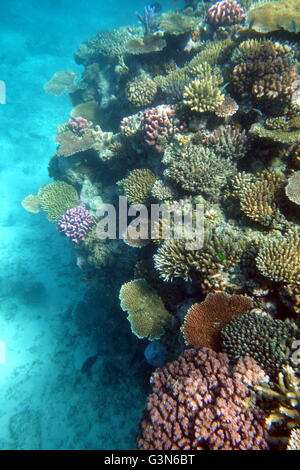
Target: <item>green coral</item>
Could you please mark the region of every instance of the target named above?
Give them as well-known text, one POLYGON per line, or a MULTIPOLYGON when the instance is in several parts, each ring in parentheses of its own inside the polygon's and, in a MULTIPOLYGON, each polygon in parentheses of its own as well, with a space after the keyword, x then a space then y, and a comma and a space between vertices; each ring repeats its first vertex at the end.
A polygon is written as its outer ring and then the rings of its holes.
POLYGON ((138 338, 142 338, 146 337, 151 340, 159 339, 165 333, 165 328, 171 326, 172 317, 167 310, 166 310, 162 300, 155 290, 143 279, 138 279, 126 283, 121 287, 120 294, 121 308, 128 313, 128 319, 130 322, 132 331, 138 338))
POLYGON ((223 349, 229 356, 232 360, 236 360, 240 357, 249 355, 263 368, 265 372, 272 376, 276 376, 283 367, 289 363, 293 351, 292 344, 296 337, 298 330, 297 325, 292 322, 285 322, 281 320, 275 320, 262 313, 255 313, 255 311, 251 311, 231 320, 221 331, 223 349))
POLYGON ((213 78, 209 79, 200 79, 196 78, 186 86, 183 96, 184 100, 183 101, 186 106, 192 111, 200 113, 210 111, 215 111, 223 102, 225 97, 222 93, 220 89, 216 85, 216 80, 213 78))
POLYGON ((40 198, 40 207, 47 213, 49 222, 57 222, 65 212, 66 210, 77 206, 79 202, 79 198, 76 189, 72 186, 68 184, 63 181, 58 181, 41 186, 38 193, 38 197, 40 198))
POLYGON ((153 199, 151 191, 156 180, 156 176, 153 172, 148 169, 136 169, 129 172, 128 176, 117 183, 121 190, 123 194, 127 197, 130 204, 142 204, 149 205, 153 199))

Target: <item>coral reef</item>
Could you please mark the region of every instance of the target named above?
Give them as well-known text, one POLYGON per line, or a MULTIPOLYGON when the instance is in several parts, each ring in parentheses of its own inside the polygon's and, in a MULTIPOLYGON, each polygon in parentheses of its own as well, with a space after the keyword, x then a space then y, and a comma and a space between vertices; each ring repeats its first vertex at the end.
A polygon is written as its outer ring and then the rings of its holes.
POLYGON ((56 182, 41 186, 39 190, 38 195, 40 202, 40 206, 47 214, 49 222, 56 222, 60 219, 67 209, 73 208, 77 206, 79 201, 78 194, 76 190, 73 186, 66 183, 62 181, 56 181, 56 182))
POLYGON ((223 346, 223 350, 227 353, 230 358, 235 360, 240 357, 249 356, 253 358, 266 372, 270 376, 275 377, 282 368, 290 362, 293 349, 292 345, 296 338, 298 331, 296 324, 292 322, 284 322, 280 320, 275 320, 262 313, 256 313, 254 308, 254 310, 237 317, 232 320, 223 328, 221 333, 223 346))
POLYGON ((220 332, 229 321, 238 316, 248 311, 252 306, 252 302, 249 297, 237 295, 230 296, 223 292, 217 292, 208 295, 204 301, 198 304, 193 304, 188 311, 184 319, 184 323, 182 329, 183 334, 186 344, 196 348, 203 347, 207 347, 217 351, 221 351, 220 336, 220 332))
POLYGON ((264 413, 253 404, 244 405, 247 401, 252 402, 249 387, 259 383, 265 379, 265 374, 253 360, 249 358, 240 359, 236 366, 231 370, 226 354, 214 352, 206 348, 198 350, 192 349, 187 350, 175 361, 166 365, 163 369, 156 370, 151 378, 153 390, 148 399, 147 408, 144 413, 137 439, 138 449, 145 450, 224 450, 228 449, 251 450, 267 449, 264 420, 264 413))
POLYGON ((171 326, 171 321, 172 317, 166 309, 162 300, 154 289, 143 279, 137 279, 124 284, 121 288, 119 297, 120 297, 121 308, 128 313, 128 319, 131 325, 132 332, 139 338, 149 337, 147 339, 154 340, 160 338, 164 333, 166 328, 171 326))
POLYGON ((200 80, 196 78, 186 86, 183 96, 183 101, 185 105, 191 109, 191 111, 197 112, 199 113, 209 111, 215 111, 222 104, 224 100, 224 96, 218 87, 216 87, 212 80, 202 79, 200 80))
POLYGON ((151 203, 152 197, 151 191, 156 180, 156 177, 154 173, 148 169, 137 169, 130 171, 127 177, 121 180, 117 183, 122 193, 127 197, 130 204, 143 204, 147 205, 151 203))

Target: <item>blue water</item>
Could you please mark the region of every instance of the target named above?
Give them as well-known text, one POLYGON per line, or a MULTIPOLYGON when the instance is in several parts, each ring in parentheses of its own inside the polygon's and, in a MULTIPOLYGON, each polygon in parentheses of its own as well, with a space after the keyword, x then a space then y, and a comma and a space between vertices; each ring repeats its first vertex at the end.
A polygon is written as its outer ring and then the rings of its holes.
MULTIPOLYGON (((55 150, 54 138, 57 126, 68 119, 72 104, 66 96, 55 97, 45 94, 43 87, 56 71, 69 69, 79 72, 83 69, 74 63, 73 54, 83 40, 92 37, 100 30, 136 23, 135 10, 143 10, 144 1, 88 0, 12 0, 8 3, 1 0, 0 61, 0 79, 6 83, 6 104, 0 105, 0 201, 0 341, 5 343, 6 349, 5 363, 0 363, 0 449, 132 449, 138 424, 145 401, 149 370, 142 371, 146 365, 137 339, 130 334, 127 320, 119 319, 104 291, 101 306, 92 299, 86 301, 87 287, 80 279, 81 274, 68 241, 58 235, 54 225, 48 223, 45 216, 40 214, 34 216, 23 209, 20 202, 30 193, 36 194, 39 186, 50 181, 47 171, 48 160, 55 150), (89 376, 82 374, 80 369, 85 360, 100 350, 100 354, 89 376)), ((171 2, 160 2, 166 8, 171 2)))

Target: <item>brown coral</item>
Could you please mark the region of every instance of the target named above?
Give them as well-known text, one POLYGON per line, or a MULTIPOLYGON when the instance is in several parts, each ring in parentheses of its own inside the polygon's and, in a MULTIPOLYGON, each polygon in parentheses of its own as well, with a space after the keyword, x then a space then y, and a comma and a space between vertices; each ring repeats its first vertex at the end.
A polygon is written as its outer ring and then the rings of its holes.
POLYGON ((298 205, 300 205, 300 171, 298 171, 288 178, 288 183, 285 189, 285 192, 289 200, 293 202, 298 205))
POLYGON ((157 92, 157 85, 148 75, 142 75, 137 77, 128 83, 126 91, 127 100, 136 107, 145 107, 151 104, 154 100, 155 96, 157 92))
POLYGON ((230 369, 228 357, 222 353, 218 354, 207 348, 198 350, 192 349, 186 350, 182 356, 172 363, 167 364, 163 369, 157 369, 151 377, 153 390, 148 399, 147 408, 144 413, 137 440, 138 450, 199 450, 203 449, 218 450, 256 450, 268 448, 265 436, 264 414, 253 402, 249 387, 260 382, 265 379, 265 374, 251 358, 240 359, 235 367, 230 369))
POLYGON ((217 292, 208 295, 204 301, 198 304, 194 304, 188 311, 185 317, 182 329, 183 334, 186 344, 197 348, 202 347, 209 347, 216 351, 220 351, 220 333, 222 329, 231 319, 248 311, 252 307, 252 302, 249 297, 238 295, 234 295, 230 296, 223 292, 217 292))
POLYGON ((121 190, 123 194, 127 197, 130 204, 145 204, 147 205, 151 203, 153 197, 151 192, 154 184, 156 180, 156 177, 154 173, 148 169, 136 169, 129 172, 128 176, 124 178, 117 183, 121 190))

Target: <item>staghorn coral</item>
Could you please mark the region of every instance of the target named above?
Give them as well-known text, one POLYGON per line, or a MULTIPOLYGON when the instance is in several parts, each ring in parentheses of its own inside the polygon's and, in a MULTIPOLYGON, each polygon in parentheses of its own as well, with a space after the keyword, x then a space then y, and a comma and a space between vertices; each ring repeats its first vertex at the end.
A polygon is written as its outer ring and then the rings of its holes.
POLYGON ((206 62, 201 63, 187 66, 186 68, 186 72, 190 78, 201 80, 205 79, 206 80, 211 81, 212 85, 219 86, 223 84, 224 80, 222 75, 221 70, 218 66, 213 66, 206 62))
POLYGON ((300 21, 299 4, 297 0, 277 0, 279 1, 268 2, 261 4, 254 4, 252 8, 250 8, 246 15, 247 23, 251 24, 251 28, 258 32, 267 33, 283 29, 294 33, 298 32, 300 25, 300 21))
POLYGON ((235 318, 228 323, 221 331, 222 343, 222 350, 226 352, 231 359, 234 360, 247 355, 251 357, 265 370, 267 374, 273 377, 277 375, 282 368, 289 363, 293 349, 292 345, 297 335, 298 329, 295 323, 291 322, 284 322, 281 320, 275 320, 262 313, 258 313, 254 310, 235 318))
POLYGON ((143 204, 147 205, 151 203, 152 199, 152 188, 156 180, 155 174, 151 171, 147 169, 137 169, 130 171, 127 177, 117 182, 117 184, 121 190, 123 194, 127 197, 130 204, 143 204))
POLYGON ((194 145, 188 144, 181 148, 176 149, 176 146, 171 144, 166 148, 163 161, 167 168, 164 173, 166 177, 173 181, 184 191, 188 193, 195 193, 200 194, 212 201, 216 201, 220 198, 222 189, 226 186, 227 179, 235 174, 236 170, 235 164, 230 160, 216 154, 212 149, 199 145, 194 145))
POLYGON ((293 284, 300 284, 300 230, 298 226, 293 226, 283 234, 277 237, 268 236, 263 240, 261 241, 258 253, 255 260, 257 268, 262 275, 276 282, 283 282, 293 284))
POLYGON ((240 23, 243 21, 245 12, 243 8, 239 3, 234 0, 220 0, 211 6, 211 7, 208 11, 208 18, 211 23, 217 26, 225 26, 240 23))
POLYGON ((231 40, 225 39, 227 40, 206 41, 204 45, 202 50, 195 55, 188 63, 186 66, 189 69, 200 64, 204 62, 208 63, 213 66, 219 63, 223 63, 229 56, 232 50, 234 44, 231 40))
POLYGON ((74 187, 68 184, 63 181, 57 181, 40 187, 38 194, 40 201, 40 206, 47 214, 49 222, 56 222, 60 219, 67 209, 75 208, 78 205, 79 201, 78 193, 74 187))
POLYGON ((298 428, 300 424, 300 379, 295 369, 288 365, 287 365, 278 373, 278 377, 274 381, 267 384, 257 384, 253 387, 258 395, 263 397, 266 401, 270 403, 271 411, 266 420, 267 428, 271 434, 275 431, 276 434, 280 430, 284 432, 289 431, 294 428, 298 428))
POLYGON ((223 327, 232 319, 248 311, 252 306, 252 302, 249 297, 238 295, 234 295, 230 296, 223 292, 217 292, 208 295, 204 302, 193 304, 188 311, 184 319, 184 323, 182 327, 182 331, 186 345, 190 345, 196 348, 203 347, 208 347, 216 351, 220 351, 220 333, 223 327))
POLYGON ((164 241, 154 256, 154 265, 160 275, 165 281, 169 281, 175 278, 181 278, 188 281, 195 277, 206 279, 212 276, 217 275, 224 270, 229 271, 238 263, 246 246, 243 239, 234 237, 225 233, 216 233, 212 230, 205 230, 203 244, 203 248, 196 250, 188 249, 187 240, 183 239, 168 239, 164 241))
POLYGON ((240 173, 234 178, 232 182, 234 190, 232 194, 239 199, 241 209, 247 217, 267 227, 277 227, 281 226, 286 222, 284 217, 280 212, 276 200, 276 199, 286 181, 281 173, 274 170, 264 170, 262 173, 255 176, 245 173, 240 173))
POLYGON ((276 99, 285 102, 289 102, 293 88, 293 83, 297 78, 297 64, 293 56, 291 47, 287 45, 285 46, 271 40, 264 40, 257 47, 249 49, 248 53, 244 50, 240 61, 233 69, 233 86, 237 93, 242 96, 252 95, 253 99, 258 100, 265 99, 263 100, 271 101, 276 99))
POLYGON ((300 205, 300 171, 298 171, 288 178, 288 183, 285 189, 286 197, 287 195, 288 199, 298 205, 300 205))
POLYGON ((126 95, 129 102, 136 107, 145 107, 151 104, 154 100, 155 96, 157 92, 157 85, 149 76, 145 75, 140 75, 128 83, 126 91, 126 95))
POLYGON ((184 92, 183 97, 183 102, 191 111, 201 113, 201 112, 214 111, 222 104, 224 100, 224 96, 219 88, 215 84, 213 80, 201 79, 195 79, 187 85, 184 92))
POLYGON ((147 337, 151 341, 160 338, 164 333, 166 328, 170 326, 172 317, 165 308, 162 300, 155 290, 143 279, 137 279, 122 285, 119 296, 120 300, 121 308, 128 313, 128 319, 131 325, 132 332, 139 338, 147 337))
POLYGON ((253 401, 249 386, 257 384, 266 379, 265 374, 251 358, 240 359, 237 365, 231 369, 227 355, 222 353, 218 354, 207 348, 198 350, 188 349, 175 361, 155 371, 150 380, 153 390, 148 399, 147 407, 142 418, 137 439, 137 447, 141 450, 223 450, 246 449, 250 450, 267 449, 268 445, 266 441, 263 411, 256 407, 253 401))

